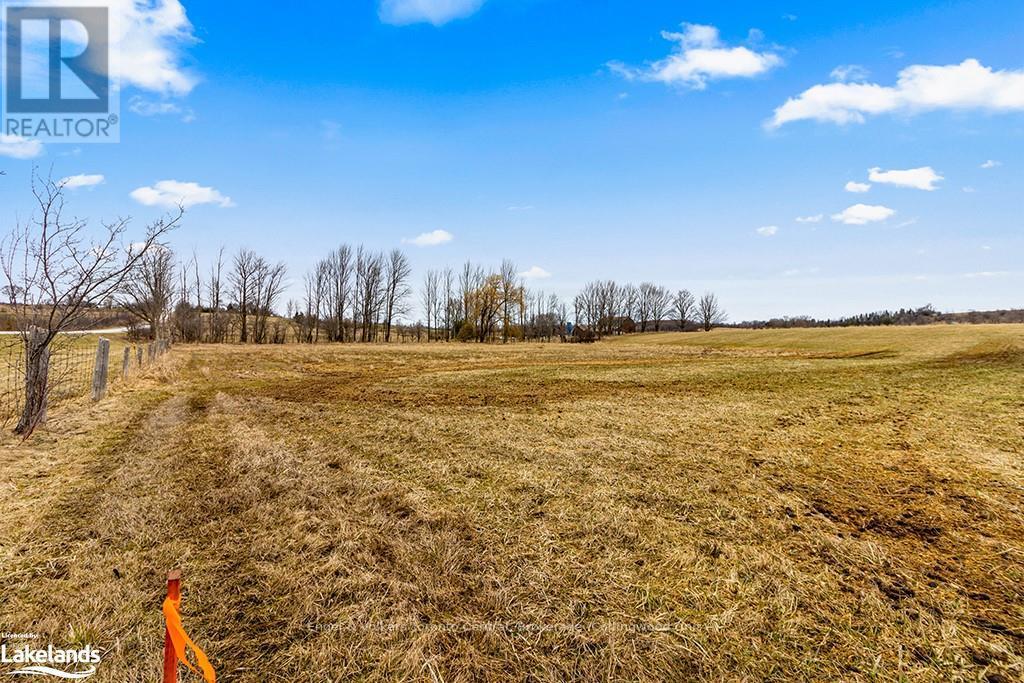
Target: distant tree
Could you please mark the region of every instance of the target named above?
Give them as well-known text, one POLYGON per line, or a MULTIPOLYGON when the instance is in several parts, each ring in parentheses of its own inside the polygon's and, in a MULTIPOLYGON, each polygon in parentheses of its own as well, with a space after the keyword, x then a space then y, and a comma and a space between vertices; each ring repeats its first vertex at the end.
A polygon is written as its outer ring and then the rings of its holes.
POLYGON ((224 259, 224 249, 222 246, 218 252, 217 260, 211 265, 207 288, 210 306, 209 323, 209 341, 216 343, 221 343, 225 341, 227 336, 227 316, 223 313, 224 301, 224 283, 223 279, 224 259))
MULTIPOLYGON (((325 289, 325 313, 328 319, 328 338, 332 341, 344 342, 346 338, 345 316, 354 300, 353 283, 355 266, 351 246, 341 245, 329 254, 325 261, 327 281, 325 289)), ((354 322, 356 315, 354 309, 352 314, 354 322)))
POLYGON ((716 325, 724 323, 727 317, 724 311, 720 306, 716 296, 710 292, 706 292, 699 301, 698 310, 702 327, 705 331, 709 331, 716 325))
POLYGON ((385 321, 385 342, 390 341, 393 321, 406 313, 407 301, 411 293, 409 282, 412 270, 407 257, 399 249, 393 249, 388 256, 386 268, 385 303, 384 311, 385 321))
POLYGON ((119 298, 121 306, 148 326, 147 334, 150 339, 167 339, 167 324, 172 305, 175 274, 175 261, 173 252, 168 247, 155 247, 147 252, 124 283, 123 292, 119 298))
POLYGON ((638 321, 641 332, 646 332, 648 323, 650 319, 650 302, 654 284, 647 282, 643 282, 637 287, 636 308, 638 321))
POLYGON ((650 307, 651 317, 653 320, 654 328, 656 332, 660 331, 661 322, 666 319, 669 314, 673 299, 672 294, 662 286, 655 286, 651 292, 650 307))
POLYGON ((450 341, 453 334, 453 328, 454 322, 457 318, 457 301, 455 297, 455 273, 450 267, 446 267, 442 276, 443 302, 443 312, 445 331, 445 340, 450 341))
POLYGON ((435 327, 439 324, 436 315, 438 307, 438 301, 441 296, 440 290, 441 278, 440 273, 435 270, 431 269, 426 272, 423 288, 421 293, 423 309, 425 313, 426 325, 426 339, 429 344, 431 340, 432 322, 435 327))
POLYGON ((507 344, 510 334, 513 313, 520 308, 523 296, 523 287, 518 283, 519 278, 516 267, 513 261, 506 259, 502 262, 498 275, 499 281, 499 293, 501 298, 502 320, 502 342, 507 344))
POLYGON ((386 295, 385 278, 385 258, 383 253, 368 251, 359 245, 355 255, 355 289, 353 307, 353 339, 358 324, 360 341, 367 343, 374 341, 386 295))
POLYGON ((233 262, 233 269, 230 275, 230 280, 233 291, 233 296, 237 305, 237 310, 240 320, 240 339, 241 343, 249 342, 249 334, 248 319, 252 303, 253 289, 253 281, 259 262, 257 255, 251 250, 242 248, 235 256, 233 262))
MULTIPOLYGON (((252 341, 262 344, 277 340, 277 335, 271 336, 270 320, 273 315, 275 306, 285 287, 286 265, 282 262, 272 265, 261 257, 257 257, 251 281, 252 285, 251 305, 252 309, 253 325, 252 341)), ((275 330, 281 329, 277 326, 275 330)))
POLYGON ((696 302, 692 294, 687 290, 683 289, 678 291, 673 300, 673 306, 678 319, 680 323, 680 330, 684 332, 688 322, 692 317, 696 309, 696 302))

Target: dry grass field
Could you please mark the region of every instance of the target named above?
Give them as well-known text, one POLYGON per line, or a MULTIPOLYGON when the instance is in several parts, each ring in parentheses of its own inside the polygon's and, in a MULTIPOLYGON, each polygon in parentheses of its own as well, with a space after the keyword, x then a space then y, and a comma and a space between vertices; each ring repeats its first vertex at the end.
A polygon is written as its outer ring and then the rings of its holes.
POLYGON ((285 681, 1015 681, 1024 676, 1024 325, 693 333, 627 337, 590 345, 429 345, 281 347, 177 347, 164 364, 95 405, 71 404, 54 411, 49 425, 25 443, 4 436, 0 452, 0 630, 41 633, 59 643, 90 642, 107 652, 94 681, 150 683, 158 678, 163 628, 159 609, 166 569, 184 569, 184 621, 227 683, 285 681))

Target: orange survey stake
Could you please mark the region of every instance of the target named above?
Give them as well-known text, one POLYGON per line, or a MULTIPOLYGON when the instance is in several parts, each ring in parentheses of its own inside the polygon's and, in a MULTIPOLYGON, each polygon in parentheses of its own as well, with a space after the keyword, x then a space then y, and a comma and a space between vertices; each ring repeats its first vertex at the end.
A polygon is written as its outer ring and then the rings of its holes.
POLYGON ((216 674, 206 655, 191 639, 184 630, 180 614, 181 597, 180 592, 180 582, 181 574, 179 570, 173 570, 168 574, 167 593, 162 608, 166 623, 163 670, 163 683, 177 683, 177 662, 180 661, 197 674, 201 674, 207 683, 216 683, 216 674), (188 660, 187 653, 188 649, 192 650, 201 672, 188 660))

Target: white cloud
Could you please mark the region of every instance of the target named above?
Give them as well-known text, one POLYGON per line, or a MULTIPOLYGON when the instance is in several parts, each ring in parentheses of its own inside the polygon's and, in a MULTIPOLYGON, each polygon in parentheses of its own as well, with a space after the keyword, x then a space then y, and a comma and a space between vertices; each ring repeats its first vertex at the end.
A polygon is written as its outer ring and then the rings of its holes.
POLYGON ((100 174, 77 174, 79 175, 70 176, 62 179, 59 184, 68 189, 75 189, 85 187, 92 187, 104 183, 105 177, 100 174))
POLYGON ((867 205, 859 203, 846 208, 842 212, 831 215, 832 221, 839 222, 849 225, 863 225, 868 223, 884 221, 896 213, 893 209, 879 205, 867 205))
POLYGON ((980 168, 985 169, 989 169, 997 167, 1002 165, 1001 161, 992 160, 988 160, 980 165, 980 168))
POLYGON ((765 226, 762 226, 756 229, 756 233, 764 237, 771 237, 777 234, 778 230, 778 227, 774 225, 769 225, 765 226))
POLYGON ((609 62, 608 67, 628 79, 636 79, 682 85, 697 90, 703 90, 709 81, 726 78, 751 78, 762 74, 782 64, 782 58, 770 51, 759 52, 743 46, 728 47, 720 39, 718 30, 715 26, 683 23, 683 32, 662 32, 662 37, 677 44, 675 53, 642 69, 627 66, 619 62, 609 62))
POLYGON ((944 179, 929 166, 911 169, 884 171, 877 167, 869 169, 869 180, 873 182, 930 191, 936 190, 935 183, 944 179))
POLYGON ((403 239, 402 242, 411 244, 422 247, 436 246, 450 242, 454 239, 454 235, 445 230, 438 229, 430 232, 423 233, 411 239, 403 239))
POLYGON ((813 215, 801 217, 798 217, 794 220, 799 223, 818 223, 822 221, 825 215, 822 214, 813 215))
POLYGON ((188 94, 198 82, 198 77, 182 65, 184 48, 196 42, 191 24, 180 0, 109 0, 111 15, 111 47, 118 52, 119 75, 122 87, 129 85, 145 90, 166 95, 182 96, 188 94))
POLYGON ((963 277, 971 279, 980 278, 985 278, 1004 277, 1012 274, 1008 271, 982 271, 980 272, 965 273, 963 277))
POLYGON ((379 10, 379 18, 385 23, 396 25, 406 25, 418 23, 429 23, 435 26, 440 26, 453 20, 468 17, 477 11, 484 4, 484 0, 381 0, 379 10))
POLYGON ((138 202, 147 206, 158 206, 172 208, 180 205, 186 208, 198 205, 213 204, 226 208, 236 206, 230 197, 225 196, 214 188, 201 186, 193 182, 184 182, 173 180, 162 180, 151 186, 141 187, 131 192, 130 196, 138 202))
POLYGON ((196 117, 194 112, 191 108, 183 107, 177 103, 165 100, 155 101, 146 99, 137 95, 131 98, 129 105, 129 110, 136 114, 146 117, 168 115, 180 115, 182 121, 188 123, 194 121, 196 117))
POLYGON ((964 186, 961 190, 965 193, 975 193, 976 191, 974 187, 970 186, 964 186))
POLYGON ((525 271, 519 273, 520 277, 528 280, 543 279, 551 278, 551 273, 536 265, 525 271))
POLYGON ((767 127, 777 128, 789 122, 808 119, 839 124, 863 123, 866 116, 897 112, 911 114, 923 111, 942 109, 964 110, 977 109, 994 112, 1024 111, 1024 70, 1009 70, 995 71, 974 59, 967 59, 959 64, 941 66, 933 65, 914 65, 900 71, 896 86, 884 86, 872 83, 835 83, 815 85, 777 108, 767 127))
POLYGON ((14 135, 0 134, 0 156, 10 157, 16 159, 29 159, 37 157, 43 153, 43 146, 40 141, 33 139, 27 139, 18 135, 14 135))
POLYGON ((869 191, 872 185, 865 183, 861 183, 853 181, 848 181, 844 187, 847 192, 856 193, 865 193, 869 191))
POLYGON ((840 82, 856 82, 866 80, 870 74, 868 70, 861 65, 851 64, 849 65, 841 65, 834 68, 830 74, 833 79, 840 82))
POLYGON ((511 205, 513 206, 508 206, 506 210, 512 212, 529 211, 534 209, 533 205, 511 205))

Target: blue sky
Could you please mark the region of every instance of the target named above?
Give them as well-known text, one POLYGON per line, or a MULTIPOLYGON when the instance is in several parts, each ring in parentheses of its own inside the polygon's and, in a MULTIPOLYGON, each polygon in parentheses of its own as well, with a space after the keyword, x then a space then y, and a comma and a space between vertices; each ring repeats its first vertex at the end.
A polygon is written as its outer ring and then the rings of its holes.
POLYGON ((343 241, 380 248, 405 247, 421 280, 425 269, 470 260, 496 265, 505 256, 536 275, 530 286, 570 298, 587 279, 650 280, 672 287, 716 291, 733 320, 803 314, 827 316, 930 303, 947 311, 1024 306, 1024 211, 1024 4, 1002 2, 757 2, 741 3, 542 0, 368 0, 289 6, 158 0, 117 0, 128 31, 122 43, 121 143, 43 146, 11 138, 0 142, 0 214, 9 224, 29 210, 28 178, 34 165, 60 176, 90 175, 72 195, 76 214, 98 218, 131 215, 139 228, 166 210, 160 203, 185 198, 192 205, 172 244, 207 261, 222 244, 231 252, 243 245, 288 263, 296 299, 303 273, 323 252, 343 241), (420 247, 411 240, 439 230, 452 240, 420 247))

